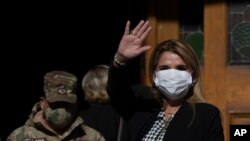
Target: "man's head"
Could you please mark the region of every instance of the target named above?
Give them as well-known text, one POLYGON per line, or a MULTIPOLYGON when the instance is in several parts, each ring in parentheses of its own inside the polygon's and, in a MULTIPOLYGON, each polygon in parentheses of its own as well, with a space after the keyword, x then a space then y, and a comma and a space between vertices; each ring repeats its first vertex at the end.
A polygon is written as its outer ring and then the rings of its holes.
POLYGON ((47 100, 42 100, 41 105, 43 105, 44 109, 44 116, 45 118, 48 122, 50 126, 51 127, 55 130, 60 130, 64 129, 69 126, 71 122, 72 122, 76 115, 76 107, 77 97, 76 92, 75 94, 77 84, 77 80, 76 76, 70 73, 63 71, 52 71, 45 74, 44 79, 44 85, 45 99, 47 100))
POLYGON ((44 77, 44 87, 45 97, 47 101, 51 103, 54 102, 63 102, 76 103, 77 99, 77 96, 75 92, 76 91, 77 81, 77 77, 74 75, 70 73, 63 71, 52 71, 47 73, 46 73, 44 77))

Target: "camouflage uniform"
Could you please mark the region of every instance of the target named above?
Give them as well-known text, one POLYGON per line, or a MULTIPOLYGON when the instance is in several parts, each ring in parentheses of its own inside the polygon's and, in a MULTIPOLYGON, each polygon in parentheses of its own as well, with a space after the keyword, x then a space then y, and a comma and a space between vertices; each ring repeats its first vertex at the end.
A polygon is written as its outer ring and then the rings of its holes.
MULTIPOLYGON (((44 114, 40 103, 34 104, 34 106, 28 120, 26 121, 25 125, 20 127, 15 130, 8 136, 7 141, 105 141, 104 137, 97 131, 92 128, 85 125, 82 118, 78 116, 66 130, 62 133, 58 133, 50 127, 44 119, 44 114)), ((74 93, 75 87, 77 80, 75 76, 69 73, 60 71, 54 71, 46 74, 44 78, 45 79, 44 84, 44 88, 46 99, 48 102, 64 101, 72 103, 76 103, 76 96, 74 93)))

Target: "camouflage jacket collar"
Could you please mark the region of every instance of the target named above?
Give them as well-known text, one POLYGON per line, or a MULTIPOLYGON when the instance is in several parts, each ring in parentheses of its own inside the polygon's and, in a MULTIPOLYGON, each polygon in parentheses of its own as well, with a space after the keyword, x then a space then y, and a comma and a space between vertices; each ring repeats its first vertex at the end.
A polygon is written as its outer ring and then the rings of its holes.
POLYGON ((43 117, 43 111, 40 106, 40 104, 38 101, 33 107, 31 112, 29 116, 29 118, 24 125, 34 127, 40 130, 42 130, 50 134, 53 134, 57 136, 62 139, 66 137, 75 129, 83 124, 83 120, 82 118, 78 116, 74 122, 71 125, 64 133, 60 134, 59 134, 56 132, 46 124, 45 119, 43 117))

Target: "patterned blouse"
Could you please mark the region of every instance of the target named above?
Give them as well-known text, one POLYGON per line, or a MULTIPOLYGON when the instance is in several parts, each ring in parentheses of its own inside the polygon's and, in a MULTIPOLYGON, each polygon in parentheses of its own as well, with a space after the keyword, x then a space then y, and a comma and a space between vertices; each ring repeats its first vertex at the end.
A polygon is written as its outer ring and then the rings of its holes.
POLYGON ((144 135, 142 139, 142 141, 163 141, 164 136, 166 132, 166 130, 168 126, 172 119, 173 119, 174 115, 170 115, 167 119, 165 116, 164 112, 162 111, 157 115, 157 119, 153 118, 147 123, 146 128, 150 128, 151 126, 151 129, 146 133, 144 135))

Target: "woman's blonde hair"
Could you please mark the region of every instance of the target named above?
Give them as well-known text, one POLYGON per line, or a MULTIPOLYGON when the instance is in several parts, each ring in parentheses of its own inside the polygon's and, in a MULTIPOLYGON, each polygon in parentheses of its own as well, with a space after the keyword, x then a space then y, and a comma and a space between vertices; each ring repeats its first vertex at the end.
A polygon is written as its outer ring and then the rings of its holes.
POLYGON ((108 75, 108 71, 109 67, 106 65, 97 65, 89 70, 84 76, 82 80, 82 87, 84 94, 84 98, 87 102, 92 103, 96 103, 94 102, 101 103, 106 103, 110 100, 106 90, 107 80, 108 75))

